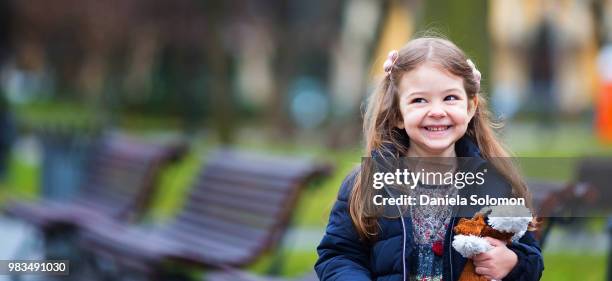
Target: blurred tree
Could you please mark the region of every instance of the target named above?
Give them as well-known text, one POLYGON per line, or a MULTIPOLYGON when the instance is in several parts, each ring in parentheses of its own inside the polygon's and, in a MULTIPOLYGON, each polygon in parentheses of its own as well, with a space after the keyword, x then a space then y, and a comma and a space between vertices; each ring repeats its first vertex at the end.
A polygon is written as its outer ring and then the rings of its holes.
POLYGON ((4 180, 7 170, 12 144, 14 140, 15 136, 14 120, 8 106, 3 90, 0 87, 0 180, 4 180))
POLYGON ((556 46, 558 45, 555 39, 554 33, 555 31, 549 18, 545 16, 536 28, 534 40, 530 44, 527 58, 529 62, 528 64, 529 78, 531 85, 531 94, 529 103, 533 105, 539 116, 538 121, 541 130, 549 130, 554 129, 557 123, 556 120, 558 103, 554 88, 556 76, 555 68, 559 53, 556 46))
POLYGON ((11 38, 12 25, 11 14, 11 1, 1 1, 0 4, 0 180, 4 180, 6 173, 7 165, 10 153, 11 145, 15 136, 12 114, 5 95, 4 88, 4 80, 1 74, 2 74, 5 64, 10 53, 12 43, 11 38))
POLYGON ((0 68, 1 68, 9 54, 10 45, 12 44, 11 39, 10 33, 12 28, 12 9, 10 1, 0 1, 0 68))
POLYGON ((355 144, 361 137, 361 118, 360 105, 368 93, 368 86, 371 81, 370 65, 378 59, 376 49, 380 44, 385 22, 388 18, 393 5, 390 1, 349 0, 344 2, 340 26, 338 45, 334 46, 332 61, 331 92, 333 96, 332 103, 332 121, 329 127, 328 144, 332 147, 338 147, 355 144))
POLYGON ((222 143, 232 143, 234 140, 235 113, 233 109, 233 104, 229 87, 230 83, 229 74, 228 55, 224 47, 223 40, 226 36, 227 29, 226 20, 227 13, 231 12, 226 5, 228 2, 218 1, 206 1, 204 7, 206 22, 207 39, 205 45, 209 70, 210 75, 208 81, 210 85, 209 92, 214 127, 222 143))
POLYGON ((14 12, 16 29, 15 38, 18 51, 25 62, 31 62, 33 57, 41 57, 40 62, 32 68, 32 62, 24 65, 37 71, 50 71, 54 78, 53 99, 89 105, 105 115, 111 115, 111 123, 122 122, 118 115, 135 113, 162 116, 179 117, 186 130, 192 130, 198 126, 204 115, 204 96, 210 91, 204 89, 204 76, 207 64, 208 50, 210 34, 216 33, 205 23, 207 19, 223 19, 222 10, 206 10, 202 1, 191 0, 171 1, 164 0, 148 1, 144 0, 108 1, 82 0, 59 0, 51 3, 39 0, 16 1, 14 12))
MULTIPOLYGON (((266 58, 250 65, 260 66, 266 62, 270 65, 269 86, 262 87, 270 92, 263 109, 254 114, 265 117, 280 134, 287 135, 295 131, 296 122, 289 117, 288 107, 294 97, 288 95, 292 85, 304 77, 315 80, 321 87, 324 98, 329 101, 332 56, 339 41, 342 14, 346 1, 337 0, 331 1, 317 0, 313 2, 270 0, 249 1, 243 0, 218 1, 180 0, 111 0, 107 1, 85 0, 59 0, 52 3, 42 0, 23 0, 15 5, 16 43, 26 58, 38 57, 36 71, 48 71, 55 80, 53 98, 88 105, 102 114, 111 116, 111 123, 121 122, 121 116, 127 114, 145 114, 178 117, 187 131, 199 128, 202 121, 215 128, 223 142, 230 142, 238 120, 246 114, 236 106, 237 91, 245 87, 236 87, 240 65, 247 56, 238 54, 260 55, 266 58), (250 30, 265 35, 269 42, 245 51, 254 40, 244 34, 250 30), (248 30, 247 25, 257 26, 248 30)), ((258 69, 266 72, 267 66, 258 69)), ((344 49, 351 49, 347 42, 344 49)))
POLYGON ((296 0, 287 1, 275 0, 262 1, 270 10, 261 12, 269 13, 271 19, 268 23, 274 37, 274 46, 277 51, 274 58, 274 72, 275 86, 273 90, 272 101, 269 106, 269 113, 268 120, 277 127, 277 132, 286 135, 293 135, 296 123, 291 122, 288 112, 289 98, 288 94, 292 81, 304 77, 312 77, 322 83, 325 89, 329 87, 328 82, 329 64, 331 53, 338 38, 339 22, 342 2, 337 0, 331 1, 318 0, 305 2, 296 0))
POLYGON ((465 51, 467 56, 473 60, 483 75, 482 87, 486 93, 489 86, 490 69, 489 56, 489 35, 487 27, 488 19, 487 15, 489 2, 485 0, 463 1, 429 0, 423 2, 422 12, 417 19, 417 30, 428 30, 432 29, 440 32, 445 35, 465 51))

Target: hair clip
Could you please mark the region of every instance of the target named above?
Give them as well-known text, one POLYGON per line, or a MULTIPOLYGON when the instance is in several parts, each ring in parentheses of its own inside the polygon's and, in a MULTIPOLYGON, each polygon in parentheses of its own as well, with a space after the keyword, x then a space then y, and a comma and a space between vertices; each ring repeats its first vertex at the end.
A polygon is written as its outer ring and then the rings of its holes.
POLYGON ((399 56, 399 54, 397 50, 393 50, 388 53, 388 56, 383 65, 384 71, 388 74, 390 74, 393 67, 399 56))
POLYGON ((472 68, 472 72, 473 72, 474 79, 478 85, 479 88, 480 86, 481 76, 481 72, 477 69, 474 63, 469 59, 467 59, 467 61, 468 65, 472 68))

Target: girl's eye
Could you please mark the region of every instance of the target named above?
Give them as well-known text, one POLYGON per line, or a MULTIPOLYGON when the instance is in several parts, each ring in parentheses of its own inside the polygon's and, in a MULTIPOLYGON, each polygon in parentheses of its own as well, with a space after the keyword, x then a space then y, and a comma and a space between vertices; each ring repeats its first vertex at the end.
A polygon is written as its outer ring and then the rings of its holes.
POLYGON ((427 101, 423 98, 416 98, 412 100, 411 103, 424 103, 427 101))
POLYGON ((443 99, 446 101, 452 101, 459 100, 459 97, 455 95, 450 95, 446 97, 443 99))

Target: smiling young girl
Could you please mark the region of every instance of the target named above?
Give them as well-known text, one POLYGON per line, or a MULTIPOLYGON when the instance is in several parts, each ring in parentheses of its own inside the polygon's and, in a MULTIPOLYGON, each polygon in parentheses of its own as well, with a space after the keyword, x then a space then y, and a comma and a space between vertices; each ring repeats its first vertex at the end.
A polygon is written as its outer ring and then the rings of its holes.
MULTIPOLYGON (((518 197, 529 198, 527 190, 516 169, 509 161, 497 161, 498 157, 509 156, 495 136, 488 115, 485 100, 479 96, 480 86, 480 73, 457 46, 445 39, 428 37, 412 40, 398 52, 391 52, 385 64, 385 76, 379 89, 370 99, 364 122, 366 153, 373 158, 396 159, 438 158, 451 159, 466 157, 477 160, 473 169, 487 165, 496 168, 487 174, 485 187, 480 191, 495 197, 518 197)), ((324 236, 318 248, 319 258, 315 267, 320 280, 457 280, 467 260, 450 246, 453 236, 452 229, 458 218, 453 207, 427 208, 423 206, 399 213, 399 217, 386 217, 370 203, 374 190, 364 180, 368 172, 362 168, 351 173, 342 184, 324 236)), ((472 258, 477 272, 490 280, 539 280, 543 269, 542 255, 532 233, 528 232, 520 240, 507 244, 491 238, 493 249, 472 258)), ((430 196, 447 196, 459 192, 456 188, 441 185, 422 189, 430 196)))

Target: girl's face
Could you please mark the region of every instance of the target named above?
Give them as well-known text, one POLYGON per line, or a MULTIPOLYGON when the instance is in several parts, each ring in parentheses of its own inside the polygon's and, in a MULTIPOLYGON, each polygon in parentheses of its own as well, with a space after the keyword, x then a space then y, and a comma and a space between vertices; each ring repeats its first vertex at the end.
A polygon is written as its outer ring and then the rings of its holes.
POLYGON ((404 74, 399 82, 399 102, 401 114, 403 121, 398 127, 405 129, 410 139, 409 156, 440 156, 447 157, 456 156, 453 144, 465 134, 468 124, 473 116, 477 105, 477 99, 469 100, 463 86, 463 79, 444 70, 439 66, 429 63, 424 63, 413 70, 404 74))

